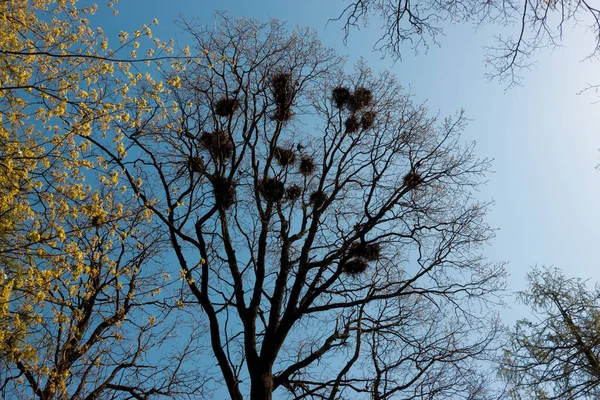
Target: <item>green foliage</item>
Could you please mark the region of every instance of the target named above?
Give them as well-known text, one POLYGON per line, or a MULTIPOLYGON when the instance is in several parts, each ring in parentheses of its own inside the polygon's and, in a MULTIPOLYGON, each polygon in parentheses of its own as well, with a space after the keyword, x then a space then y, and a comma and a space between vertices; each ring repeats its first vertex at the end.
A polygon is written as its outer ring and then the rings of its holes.
POLYGON ((528 276, 529 286, 527 290, 519 294, 520 300, 530 307, 535 316, 535 320, 521 319, 510 333, 510 343, 504 354, 501 365, 501 376, 511 385, 510 392, 512 397, 518 399, 534 398, 557 399, 589 399, 598 398, 600 391, 600 287, 589 288, 583 280, 576 278, 567 278, 557 269, 546 268, 533 270, 528 276))

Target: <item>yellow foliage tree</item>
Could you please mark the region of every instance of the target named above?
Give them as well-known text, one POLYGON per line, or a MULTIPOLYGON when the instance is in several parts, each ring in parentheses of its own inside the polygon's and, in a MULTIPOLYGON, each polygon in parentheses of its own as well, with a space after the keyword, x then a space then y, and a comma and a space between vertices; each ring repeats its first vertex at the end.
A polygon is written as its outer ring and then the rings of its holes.
POLYGON ((90 21, 98 6, 78 8, 76 0, 0 1, 0 366, 0 398, 107 398, 181 395, 198 388, 198 376, 189 372, 182 376, 184 355, 193 350, 188 346, 173 346, 174 361, 165 353, 153 358, 164 362, 149 361, 149 355, 168 338, 179 321, 169 315, 173 301, 164 289, 171 281, 155 260, 162 250, 160 232, 152 228, 151 214, 126 191, 120 182, 121 170, 92 151, 86 137, 93 131, 106 142, 115 146, 117 157, 123 158, 126 153, 118 127, 121 123, 133 128, 137 122, 128 112, 132 106, 141 113, 150 112, 143 101, 128 97, 129 88, 140 84, 148 95, 157 98, 164 87, 141 69, 153 62, 160 68, 159 60, 169 58, 169 44, 153 38, 151 28, 146 25, 131 33, 121 32, 116 49, 111 50, 101 28, 93 28, 90 21), (139 59, 136 51, 145 38, 151 58, 139 59))

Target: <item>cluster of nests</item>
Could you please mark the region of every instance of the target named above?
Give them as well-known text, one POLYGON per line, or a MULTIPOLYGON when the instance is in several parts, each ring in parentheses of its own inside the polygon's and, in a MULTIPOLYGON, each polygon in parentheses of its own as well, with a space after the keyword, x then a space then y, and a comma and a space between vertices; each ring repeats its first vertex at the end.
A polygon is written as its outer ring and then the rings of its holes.
MULTIPOLYGON (((295 85, 293 81, 291 73, 278 73, 271 76, 270 84, 274 102, 276 109, 271 116, 272 119, 281 122, 288 122, 293 116, 292 108, 295 92, 295 85)), ((238 109, 240 105, 239 100, 223 97, 214 104, 213 110, 216 115, 222 117, 231 117, 238 109)))
POLYGON ((343 261, 341 265, 343 272, 349 275, 358 275, 365 272, 367 270, 369 262, 373 262, 379 260, 381 255, 381 247, 379 243, 370 243, 358 242, 351 245, 346 255, 346 261, 343 261))
POLYGON ((234 144, 226 131, 217 131, 215 132, 203 132, 198 139, 201 147, 209 152, 215 159, 227 159, 233 156, 234 144))
MULTIPOLYGON (((269 202, 277 202, 282 200, 295 201, 302 196, 303 190, 300 186, 293 184, 286 188, 284 183, 276 178, 265 178, 259 184, 258 189, 263 198, 269 202)), ((350 274, 363 272, 366 269, 368 261, 377 261, 380 249, 379 244, 355 244, 349 249, 350 259, 344 263, 344 271, 350 274)), ((216 204, 223 209, 228 209, 235 203, 236 195, 234 182, 229 178, 218 176, 210 176, 209 179, 213 186, 213 191, 216 204)), ((309 197, 309 203, 315 208, 320 208, 327 202, 328 198, 327 194, 323 190, 318 190, 311 193, 309 197)), ((404 178, 404 185, 410 189, 414 189, 423 182, 423 178, 415 171, 411 171, 404 178)), ((96 221, 96 225, 100 221, 96 221)))
MULTIPOLYGON (((267 178, 260 181, 258 188, 259 192, 264 199, 269 202, 276 202, 284 200, 291 201, 295 201, 301 197, 303 193, 303 189, 300 185, 292 184, 286 188, 283 182, 282 182, 276 178, 267 178)), ((315 208, 319 208, 327 201, 328 197, 324 191, 319 190, 312 192, 309 198, 309 203, 315 208)))
MULTIPOLYGON (((234 150, 234 145, 227 133, 223 131, 219 131, 215 132, 203 132, 199 139, 200 146, 211 154, 214 159, 221 160, 231 158, 234 150)), ((188 167, 192 173, 204 173, 206 166, 201 156, 191 156, 188 160, 188 167)))
MULTIPOLYGON (((288 121, 293 115, 291 108, 293 101, 295 91, 291 73, 278 73, 271 76, 271 86, 276 110, 271 117, 275 120, 282 122, 288 121)), ((229 158, 233 155, 234 145, 227 133, 222 131, 215 132, 204 132, 199 139, 202 146, 214 156, 221 158, 229 158)), ((213 106, 213 111, 217 116, 224 117, 232 117, 241 105, 237 98, 221 97, 213 106)))
POLYGON ((271 87, 276 110, 271 116, 272 119, 279 122, 287 122, 293 117, 293 113, 291 109, 293 102, 295 91, 292 75, 289 73, 279 73, 273 75, 271 78, 271 87))
MULTIPOLYGON (((200 136, 199 141, 202 147, 208 151, 214 158, 221 159, 230 158, 233 154, 234 146, 227 133, 222 131, 216 132, 205 132, 200 136)), ((208 175, 208 178, 212 185, 216 205, 221 208, 228 209, 235 203, 236 195, 234 182, 228 178, 216 175, 208 175)), ((188 167, 192 173, 204 174, 206 169, 206 165, 202 157, 198 156, 193 156, 188 159, 188 167)))
MULTIPOLYGON (((270 202, 275 202, 283 200, 295 201, 302 195, 303 191, 302 187, 293 184, 286 188, 284 183, 275 178, 268 178, 261 181, 258 188, 260 193, 264 199, 270 202)), ((208 177, 212 185, 216 204, 224 209, 230 208, 235 202, 236 197, 235 184, 231 179, 219 176, 211 176, 208 177)), ((298 162, 296 153, 290 149, 278 147, 274 149, 274 157, 281 166, 288 166, 298 163, 298 170, 302 175, 307 176, 314 174, 316 167, 313 159, 309 156, 303 155, 298 162)), ((212 152, 229 152, 229 147, 219 139, 220 135, 218 134, 207 134, 203 145, 212 152)), ((192 172, 199 173, 204 173, 206 167, 201 157, 192 157, 189 161, 189 167, 192 172)), ((310 202, 314 207, 319 207, 327 200, 327 196, 321 191, 316 191, 310 195, 310 202)))
MULTIPOLYGON (((278 164, 283 167, 293 166, 297 161, 297 154, 292 149, 280 147, 276 147, 273 152, 273 156, 278 164)), ((310 176, 314 174, 316 170, 316 166, 313 158, 303 154, 300 158, 298 165, 298 172, 305 176, 310 176)))
MULTIPOLYGON (((265 200, 274 202, 284 200, 295 201, 303 194, 303 188, 295 184, 285 188, 283 183, 275 178, 268 178, 261 181, 258 188, 261 194, 265 200)), ((285 167, 296 165, 299 173, 306 177, 313 175, 316 170, 316 165, 313 158, 307 155, 301 155, 299 158, 295 151, 289 148, 277 147, 273 151, 273 156, 275 160, 280 166, 285 167)), ((323 205, 327 199, 327 195, 322 191, 314 191, 309 198, 309 202, 315 207, 319 207, 323 205)))
POLYGON ((375 111, 366 109, 372 105, 373 99, 372 91, 361 86, 352 92, 347 88, 339 86, 332 91, 333 100, 337 108, 341 110, 346 108, 350 113, 345 122, 345 128, 348 133, 355 133, 361 130, 367 130, 373 127, 377 115, 375 111))

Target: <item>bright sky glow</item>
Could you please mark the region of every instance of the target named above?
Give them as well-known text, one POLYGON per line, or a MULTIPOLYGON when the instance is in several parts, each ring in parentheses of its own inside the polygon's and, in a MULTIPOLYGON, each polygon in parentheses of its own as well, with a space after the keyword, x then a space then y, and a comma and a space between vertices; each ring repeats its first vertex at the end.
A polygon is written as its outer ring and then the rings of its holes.
MULTIPOLYGON (((395 63, 370 50, 378 35, 376 28, 365 28, 353 32, 344 47, 341 22, 327 20, 338 15, 345 2, 340 1, 279 2, 275 0, 203 2, 184 0, 173 2, 147 0, 142 8, 135 2, 120 2, 118 18, 106 18, 115 30, 132 30, 158 16, 160 24, 154 32, 163 39, 182 35, 172 21, 180 15, 187 17, 198 16, 202 23, 210 24, 215 10, 228 10, 232 16, 257 18, 261 21, 273 16, 288 22, 290 29, 298 25, 312 27, 318 31, 321 40, 347 56, 350 62, 364 56, 374 70, 392 69, 418 101, 426 101, 431 111, 444 116, 464 107, 471 121, 465 133, 465 140, 476 140, 478 156, 494 158, 494 174, 489 175, 489 182, 478 194, 482 201, 492 199, 496 202, 487 220, 499 233, 485 253, 493 261, 507 261, 510 275, 508 290, 524 289, 524 276, 532 265, 553 265, 563 269, 569 275, 600 281, 600 270, 596 264, 600 223, 600 176, 595 167, 600 161, 600 136, 596 133, 600 122, 596 93, 577 94, 589 84, 598 83, 597 62, 583 60, 593 48, 593 36, 582 29, 565 29, 565 47, 554 52, 542 51, 535 57, 536 65, 523 73, 523 85, 508 90, 496 81, 488 82, 484 77, 486 71, 484 46, 492 43, 492 36, 502 32, 501 28, 490 27, 476 31, 470 26, 449 26, 441 40, 441 47, 434 46, 416 56, 407 48, 404 59, 395 63)), ((526 310, 504 312, 508 325, 526 310)))

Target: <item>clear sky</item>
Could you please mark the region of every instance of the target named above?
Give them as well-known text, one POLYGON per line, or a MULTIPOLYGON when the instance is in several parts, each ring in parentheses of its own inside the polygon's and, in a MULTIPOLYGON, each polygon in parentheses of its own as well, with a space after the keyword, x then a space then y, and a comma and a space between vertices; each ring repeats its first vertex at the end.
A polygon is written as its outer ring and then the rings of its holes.
MULTIPOLYGON (((120 0, 118 17, 100 18, 105 30, 133 30, 157 17, 161 23, 153 32, 162 39, 181 35, 172 22, 180 14, 187 18, 197 16, 204 23, 210 24, 215 10, 228 10, 232 16, 256 18, 260 20, 275 17, 289 23, 290 28, 300 25, 316 28, 322 41, 347 56, 351 63, 362 55, 375 70, 389 69, 396 73, 417 102, 426 100, 431 111, 445 116, 463 107, 471 121, 465 133, 465 140, 477 140, 477 154, 495 159, 488 183, 477 195, 483 200, 496 201, 487 221, 498 230, 496 238, 485 252, 491 261, 508 261, 509 290, 523 289, 525 275, 532 265, 553 265, 563 269, 569 275, 600 281, 600 269, 596 263, 600 233, 600 173, 594 169, 600 162, 600 137, 597 133, 600 122, 600 104, 593 104, 600 96, 590 92, 577 95, 589 83, 599 83, 598 62, 580 62, 593 48, 593 32, 566 28, 565 48, 552 52, 543 50, 535 57, 536 65, 530 71, 523 71, 523 86, 507 90, 497 82, 489 82, 483 77, 486 71, 484 45, 492 43, 491 35, 502 32, 500 28, 489 27, 476 32, 471 26, 451 26, 441 40, 442 48, 432 47, 428 53, 415 56, 407 47, 403 61, 395 63, 370 50, 377 37, 376 20, 370 22, 373 27, 353 31, 345 47, 343 43, 342 23, 328 20, 337 16, 348 1, 338 0, 277 1, 273 0, 227 0, 216 2, 192 0, 120 0)), ((503 312, 508 324, 527 311, 521 309, 516 312, 503 312)))

